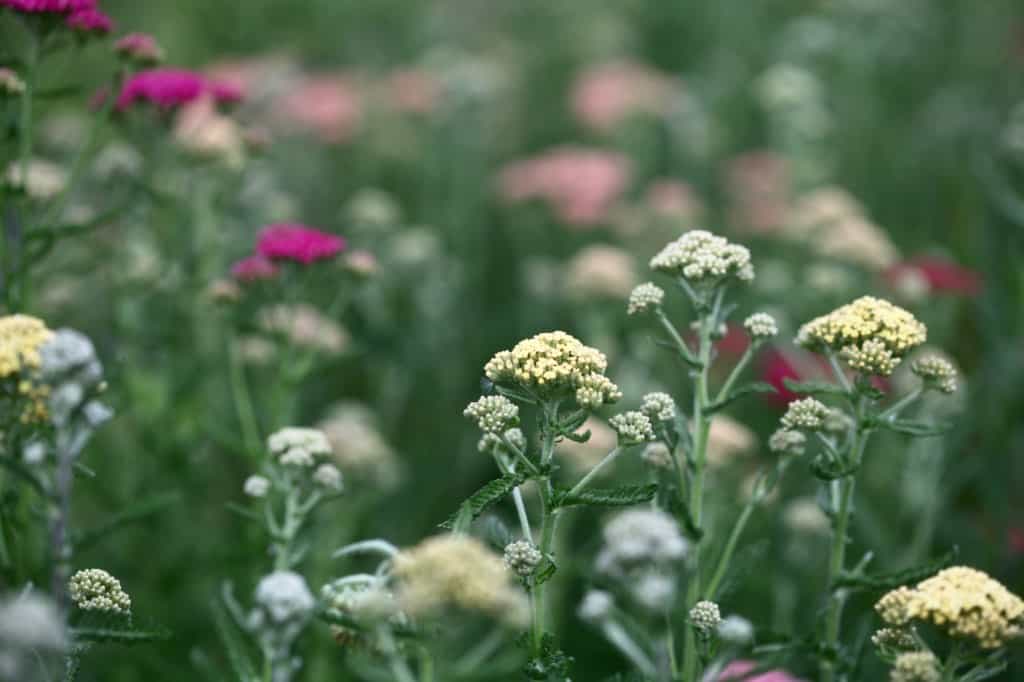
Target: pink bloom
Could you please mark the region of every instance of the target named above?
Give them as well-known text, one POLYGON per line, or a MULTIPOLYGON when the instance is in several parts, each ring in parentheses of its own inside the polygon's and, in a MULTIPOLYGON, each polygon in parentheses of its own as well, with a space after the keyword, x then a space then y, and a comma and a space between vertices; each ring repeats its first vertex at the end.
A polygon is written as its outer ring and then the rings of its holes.
POLYGON ((362 118, 362 106, 359 95, 349 80, 343 77, 318 76, 307 79, 282 98, 277 107, 278 116, 285 121, 313 132, 325 142, 334 143, 345 142, 353 136, 362 118))
POLYGON ((234 278, 240 281, 247 282, 270 279, 276 277, 278 273, 278 267, 270 260, 262 255, 257 254, 245 258, 235 263, 231 268, 231 273, 234 278))
POLYGON ((694 218, 702 212, 703 208, 699 199, 691 184, 669 178, 663 178, 651 182, 645 193, 645 200, 648 207, 658 215, 671 218, 694 218))
POLYGON ((783 158, 770 151, 755 151, 736 156, 727 163, 725 174, 726 190, 729 199, 732 222, 741 228, 755 232, 773 232, 783 227, 789 213, 791 188, 788 165, 783 158))
POLYGON ((275 224, 265 228, 258 239, 257 252, 266 258, 277 260, 289 260, 308 265, 315 261, 334 257, 345 248, 344 238, 298 224, 275 224))
POLYGON ((664 75, 645 66, 629 62, 622 61, 609 63, 589 68, 577 78, 571 92, 571 106, 574 113, 583 124, 598 131, 608 131, 634 113, 659 113, 665 108, 671 87, 669 79, 664 75))
POLYGON ((147 101, 161 108, 171 109, 193 101, 208 93, 218 101, 234 101, 237 91, 227 91, 198 73, 182 69, 166 68, 159 68, 140 72, 131 77, 124 85, 117 101, 117 109, 124 110, 138 101, 147 101))
POLYGON ((117 40, 114 46, 115 52, 140 62, 153 63, 162 61, 164 56, 163 49, 152 35, 141 33, 130 33, 117 40))
POLYGON ((883 275, 890 286, 898 287, 905 277, 917 277, 927 284, 928 293, 956 295, 970 297, 979 295, 983 286, 983 280, 979 273, 961 266, 951 261, 932 256, 922 255, 894 265, 883 275))
POLYGON ((759 666, 755 662, 743 660, 737 660, 729 664, 722 672, 718 679, 720 682, 724 682, 728 680, 743 680, 743 682, 802 682, 798 678, 794 677, 788 673, 781 670, 775 670, 749 677, 744 676, 759 666))
POLYGON ((113 21, 104 13, 94 8, 76 10, 69 14, 66 20, 67 26, 81 33, 90 33, 104 35, 110 33, 113 29, 113 21))
POLYGON ((588 226, 602 221, 626 188, 629 180, 630 166, 628 159, 621 154, 592 149, 566 146, 555 148, 539 156, 509 164, 501 170, 498 181, 500 194, 509 202, 518 202, 536 198, 547 200, 561 220, 571 225, 588 226))
POLYGON ((23 13, 56 13, 65 14, 73 12, 96 9, 96 0, 0 0, 0 7, 7 7, 23 13))
POLYGON ((765 394, 766 400, 779 407, 784 407, 790 402, 802 396, 788 389, 785 383, 786 379, 797 381, 808 381, 827 380, 830 370, 826 361, 817 356, 798 349, 785 349, 770 347, 763 352, 759 361, 760 379, 770 384, 776 389, 776 393, 765 394))
POLYGON ((220 103, 236 103, 240 102, 244 99, 245 93, 245 89, 235 82, 210 79, 207 82, 208 89, 214 100, 220 103))
POLYGON ((392 106, 399 111, 417 114, 428 114, 436 108, 442 94, 441 84, 428 72, 417 69, 403 69, 392 72, 387 79, 387 96, 392 106))

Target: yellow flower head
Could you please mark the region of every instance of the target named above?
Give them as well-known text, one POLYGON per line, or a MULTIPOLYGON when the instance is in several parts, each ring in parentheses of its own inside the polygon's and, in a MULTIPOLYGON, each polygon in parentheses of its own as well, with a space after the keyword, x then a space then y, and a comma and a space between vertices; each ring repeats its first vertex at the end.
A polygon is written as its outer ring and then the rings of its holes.
POLYGON ((0 317, 0 380, 9 380, 15 383, 15 390, 25 402, 21 417, 24 422, 43 421, 47 415, 45 400, 48 392, 46 387, 36 384, 32 377, 40 367, 41 361, 40 348, 54 335, 41 320, 27 315, 16 314, 0 317))
POLYGON ((622 397, 618 387, 604 375, 607 368, 607 360, 603 353, 582 343, 562 330, 540 334, 520 342, 510 351, 499 351, 485 366, 485 375, 496 384, 523 388, 543 399, 560 399, 573 396, 582 407, 596 408, 603 404, 615 402, 622 397))
POLYGON ((910 350, 922 344, 926 339, 927 328, 909 312, 887 301, 869 296, 865 296, 805 324, 799 330, 797 341, 800 345, 817 350, 825 348, 839 352, 842 358, 854 369, 864 373, 888 376, 910 350))
POLYGON ((448 607, 486 613, 520 626, 528 617, 528 605, 524 593, 512 583, 511 576, 501 557, 487 549, 480 541, 466 535, 448 534, 429 538, 412 548, 398 553, 393 560, 393 574, 396 580, 396 598, 404 611, 414 617, 436 615, 448 607))
POLYGON ((876 605, 876 610, 887 624, 900 628, 914 621, 931 623, 953 637, 973 640, 986 650, 1001 647, 1010 639, 1020 636, 1024 615, 1024 602, 998 582, 983 572, 967 567, 951 567, 919 583, 915 588, 901 587, 886 594, 876 605))

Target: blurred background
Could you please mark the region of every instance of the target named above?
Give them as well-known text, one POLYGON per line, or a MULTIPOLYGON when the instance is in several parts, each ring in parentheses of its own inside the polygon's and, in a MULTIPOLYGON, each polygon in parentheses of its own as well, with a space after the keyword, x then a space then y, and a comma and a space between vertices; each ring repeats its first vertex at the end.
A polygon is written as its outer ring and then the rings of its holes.
MULTIPOLYGON (((800 323, 866 292, 891 298, 928 322, 930 347, 944 350, 964 371, 963 387, 953 399, 921 408, 956 418, 952 436, 913 444, 889 434, 873 442, 857 504, 854 538, 876 551, 876 569, 898 569, 958 547, 959 557, 1024 593, 1024 267, 1024 8, 1017 0, 746 0, 684 1, 280 0, 143 2, 103 0, 119 30, 152 32, 164 46, 169 62, 236 83, 247 95, 231 116, 246 131, 246 147, 195 143, 178 124, 166 143, 154 141, 153 120, 124 120, 105 132, 88 187, 66 208, 70 215, 105 216, 87 239, 61 246, 46 259, 29 309, 55 326, 74 326, 97 340, 117 414, 86 455, 97 476, 79 483, 75 521, 85 531, 139 500, 156 500, 157 513, 87 548, 81 559, 114 572, 132 595, 137 614, 174 632, 168 642, 86 662, 82 679, 108 681, 222 679, 209 606, 226 578, 246 594, 259 576, 263 537, 224 504, 242 501, 241 483, 255 466, 235 405, 239 379, 249 384, 261 433, 280 426, 322 424, 335 439, 349 494, 321 517, 311 574, 315 586, 342 570, 323 557, 349 540, 383 536, 402 546, 432 533, 469 493, 495 474, 461 409, 479 394, 482 367, 491 354, 541 330, 563 329, 608 353, 611 374, 632 407, 647 390, 686 394, 687 378, 654 341, 649 324, 626 316, 625 301, 632 286, 649 278, 647 259, 686 228, 705 227, 751 247, 759 277, 740 297, 739 317, 764 309, 780 319, 783 340, 760 355, 753 372, 781 387, 783 377, 814 378, 821 368, 788 343, 800 323), (347 237, 345 312, 328 313, 342 276, 326 272, 280 292, 262 283, 239 294, 225 278, 266 223, 300 221, 347 237), (316 353, 316 371, 292 383, 277 372, 270 340, 282 334, 316 353), (278 305, 307 306, 283 326, 273 312, 278 305)), ((818 613, 828 525, 814 501, 816 481, 799 470, 749 529, 742 563, 759 569, 736 575, 722 606, 773 632, 808 631, 818 613)), ((751 397, 715 426, 712 502, 728 521, 759 466, 785 400, 751 397)), ((566 524, 568 570, 559 572, 559 624, 579 680, 600 680, 627 666, 573 615, 599 541, 599 518, 583 514, 566 524)), ((85 83, 77 94, 55 97, 42 114, 40 155, 59 163, 70 158, 85 129, 82 105, 112 72, 109 48, 96 44, 70 62, 48 64, 48 83, 85 83)), ((323 627, 305 641, 309 680, 345 680, 341 652, 323 627)), ((565 469, 605 453, 581 446, 565 452, 565 469)), ((730 333, 720 345, 723 357, 743 352, 744 336, 730 333)), ((864 633, 873 621, 867 595, 854 604, 864 633)), ((620 476, 641 477, 639 461, 624 461, 620 476)), ((684 330, 690 313, 680 304, 673 317, 684 330)), ((790 668, 812 679, 813 669, 797 659, 790 668)))

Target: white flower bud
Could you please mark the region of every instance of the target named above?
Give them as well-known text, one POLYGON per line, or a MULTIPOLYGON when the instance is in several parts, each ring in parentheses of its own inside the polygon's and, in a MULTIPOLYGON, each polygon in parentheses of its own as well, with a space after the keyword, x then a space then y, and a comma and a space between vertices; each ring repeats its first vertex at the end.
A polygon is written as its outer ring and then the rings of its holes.
POLYGON ((599 623, 607 619, 614 605, 613 597, 607 592, 598 590, 590 590, 585 596, 579 607, 578 612, 579 617, 586 622, 595 623, 599 623))
POLYGON ((532 574, 543 559, 541 552, 529 542, 520 540, 510 543, 504 548, 504 561, 507 568, 522 577, 526 577, 532 574))
POLYGON ((630 411, 613 416, 609 421, 609 425, 618 433, 620 445, 631 445, 653 441, 656 437, 650 419, 644 413, 636 411, 630 411))
POLYGON ((644 395, 641 410, 653 423, 666 422, 671 422, 675 419, 676 411, 676 405, 673 399, 669 394, 662 392, 655 392, 644 395))
POLYGON ((256 588, 255 601, 262 606, 273 621, 279 623, 302 619, 313 611, 316 602, 304 578, 293 571, 277 571, 262 578, 256 588))
POLYGON ((328 463, 323 463, 315 471, 313 475, 313 481, 319 485, 330 490, 339 491, 343 488, 343 481, 341 472, 335 465, 328 463))
POLYGON ((830 415, 830 409, 815 398, 809 397, 804 399, 791 402, 781 421, 784 428, 791 430, 808 430, 813 431, 822 429, 826 420, 830 415))
POLYGON ((664 290, 651 282, 646 282, 635 287, 632 291, 630 295, 627 307, 627 314, 632 315, 641 314, 660 307, 664 299, 665 294, 664 290))
POLYGON ((99 569, 80 570, 69 579, 68 590, 71 599, 81 610, 91 610, 123 614, 131 613, 131 599, 123 590, 120 582, 106 571, 99 569))
POLYGON ((772 316, 765 313, 756 313, 747 318, 743 323, 747 332, 754 341, 762 341, 777 336, 779 332, 777 322, 772 316))
POLYGON ((689 617, 691 622, 698 631, 704 636, 709 636, 712 632, 716 631, 721 621, 721 617, 719 608, 717 604, 708 600, 698 601, 689 611, 689 617))
POLYGON ((255 498, 261 498, 266 496, 270 488, 270 482, 266 477, 258 475, 254 475, 247 478, 243 485, 243 491, 245 495, 255 498))
POLYGON ((518 423, 519 408, 506 397, 499 395, 483 396, 468 405, 463 412, 464 416, 476 420, 479 427, 484 433, 500 433, 514 426, 518 423))

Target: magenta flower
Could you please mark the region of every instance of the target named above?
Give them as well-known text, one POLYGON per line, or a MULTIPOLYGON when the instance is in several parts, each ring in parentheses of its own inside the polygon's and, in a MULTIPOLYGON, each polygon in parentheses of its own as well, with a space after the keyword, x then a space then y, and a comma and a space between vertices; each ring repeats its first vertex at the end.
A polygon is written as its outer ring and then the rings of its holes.
POLYGON ((334 257, 345 248, 345 241, 341 237, 298 224, 275 224, 265 228, 258 239, 257 252, 266 258, 276 260, 289 260, 307 265, 315 261, 334 257))
POLYGON ((93 8, 74 10, 66 19, 66 25, 76 31, 82 33, 105 35, 109 33, 113 30, 113 22, 110 17, 98 9, 93 8))
POLYGON ((151 35, 143 33, 130 33, 117 40, 113 49, 119 54, 142 63, 157 63, 163 61, 164 51, 155 38, 151 35))
POLYGON ((219 102, 236 101, 240 94, 236 89, 223 87, 220 83, 209 80, 200 74, 182 69, 160 68, 140 72, 131 77, 124 85, 117 101, 117 108, 122 111, 138 101, 150 102, 163 109, 171 109, 192 102, 206 94, 210 95, 219 102))
POLYGON ((245 258, 237 262, 232 266, 231 271, 232 276, 239 281, 248 282, 271 279, 277 276, 278 272, 278 267, 270 260, 261 254, 257 254, 245 258))
POLYGON ((7 7, 15 11, 26 13, 47 13, 68 14, 74 12, 96 10, 96 0, 0 0, 0 7, 7 7))
POLYGON ((786 672, 781 670, 775 670, 767 672, 751 677, 745 676, 758 666, 754 661, 738 660, 732 662, 726 667, 718 678, 719 682, 725 682, 731 680, 750 682, 802 682, 802 681, 786 672))

